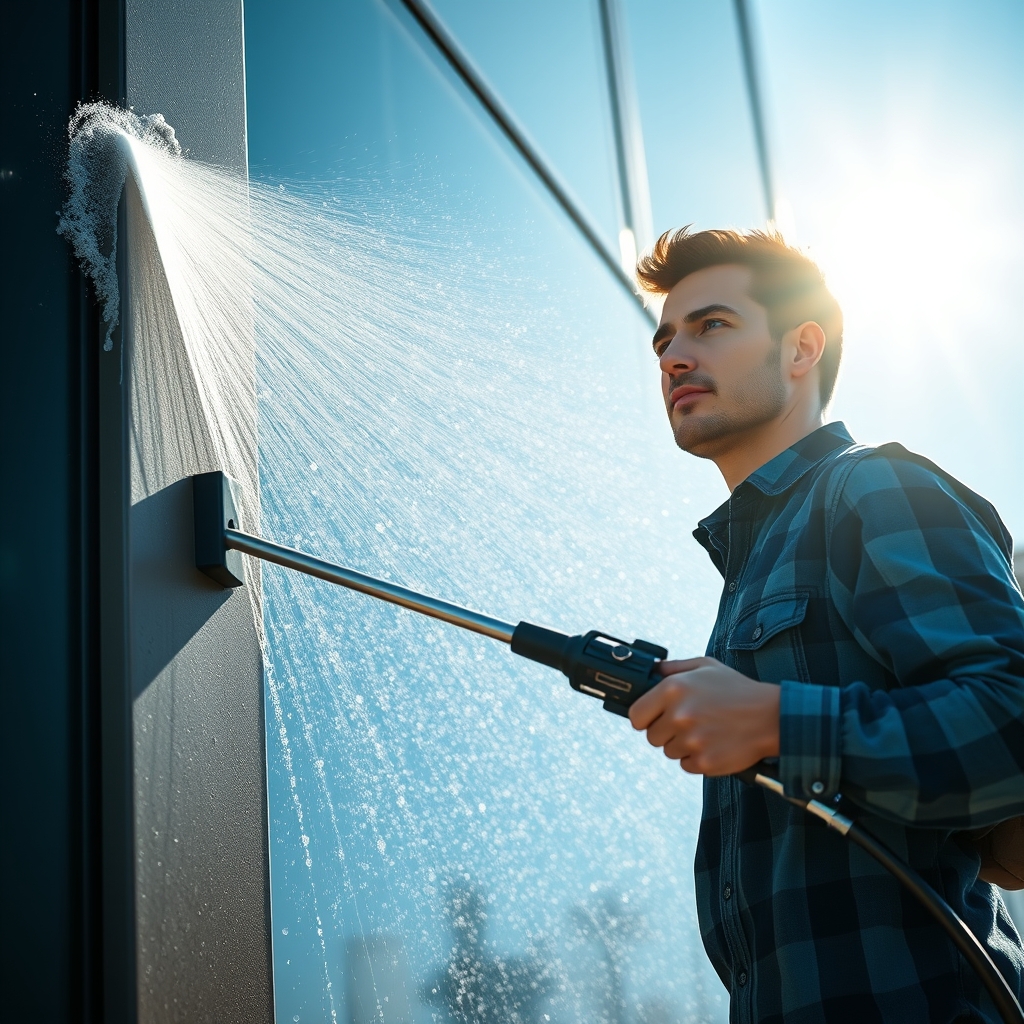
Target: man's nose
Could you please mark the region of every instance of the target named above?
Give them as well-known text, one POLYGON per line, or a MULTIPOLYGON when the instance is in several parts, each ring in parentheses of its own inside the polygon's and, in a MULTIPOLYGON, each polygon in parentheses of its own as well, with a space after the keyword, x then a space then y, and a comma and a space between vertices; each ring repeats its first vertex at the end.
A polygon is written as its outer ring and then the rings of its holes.
POLYGON ((660 368, 663 373, 670 376, 677 376, 681 374, 691 372, 696 369, 697 363, 688 343, 689 339, 683 333, 677 333, 671 340, 662 353, 659 360, 660 368))

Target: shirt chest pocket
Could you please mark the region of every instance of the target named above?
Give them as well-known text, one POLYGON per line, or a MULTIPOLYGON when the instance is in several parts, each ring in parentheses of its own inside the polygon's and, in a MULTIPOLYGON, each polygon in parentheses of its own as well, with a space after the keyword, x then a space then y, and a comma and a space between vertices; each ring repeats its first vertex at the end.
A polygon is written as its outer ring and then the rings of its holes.
POLYGON ((762 596, 757 604, 741 607, 727 638, 728 662, 745 674, 766 682, 780 683, 784 680, 805 682, 809 680, 800 627, 806 617, 809 595, 805 592, 789 591, 762 596))

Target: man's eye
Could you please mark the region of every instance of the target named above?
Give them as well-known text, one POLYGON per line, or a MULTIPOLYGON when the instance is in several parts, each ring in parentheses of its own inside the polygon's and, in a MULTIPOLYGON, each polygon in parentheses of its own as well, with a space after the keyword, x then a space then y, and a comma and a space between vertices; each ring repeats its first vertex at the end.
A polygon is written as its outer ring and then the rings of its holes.
POLYGON ((727 322, 721 319, 715 318, 710 318, 702 322, 701 334, 705 333, 709 330, 713 329, 719 326, 723 326, 727 325, 727 322))
POLYGON ((664 339, 654 344, 653 349, 656 356, 660 358, 668 346, 669 342, 669 339, 664 339))

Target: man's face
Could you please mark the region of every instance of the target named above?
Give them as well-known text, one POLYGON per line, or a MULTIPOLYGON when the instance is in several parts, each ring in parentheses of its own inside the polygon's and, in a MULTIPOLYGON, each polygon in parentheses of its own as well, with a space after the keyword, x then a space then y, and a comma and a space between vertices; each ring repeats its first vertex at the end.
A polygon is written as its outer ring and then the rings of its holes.
POLYGON ((779 417, 786 405, 788 391, 781 372, 780 347, 770 336, 766 309, 748 295, 753 271, 738 264, 705 268, 684 278, 668 293, 653 344, 660 361, 663 394, 677 445, 687 452, 710 459, 742 443, 761 426, 779 417))

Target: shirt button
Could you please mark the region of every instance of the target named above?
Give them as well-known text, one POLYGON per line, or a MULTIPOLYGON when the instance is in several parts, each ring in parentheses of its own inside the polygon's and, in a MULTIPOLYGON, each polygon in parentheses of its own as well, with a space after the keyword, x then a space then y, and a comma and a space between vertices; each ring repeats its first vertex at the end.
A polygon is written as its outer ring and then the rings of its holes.
POLYGON ((762 626, 758 625, 754 630, 752 634, 752 639, 756 641, 760 638, 763 632, 762 626))
POLYGON ((723 896, 724 900, 728 900, 731 898, 732 892, 731 884, 726 883, 723 890, 723 896))
POLYGON ((737 588, 737 581, 733 580, 733 581, 729 582, 727 589, 731 593, 735 592, 737 588))
POLYGON ((821 781, 816 781, 812 783, 811 788, 812 792, 816 795, 820 795, 824 792, 825 786, 821 781))
POLYGON ((745 986, 747 979, 747 972, 740 972, 737 978, 738 985, 741 987, 745 986))

